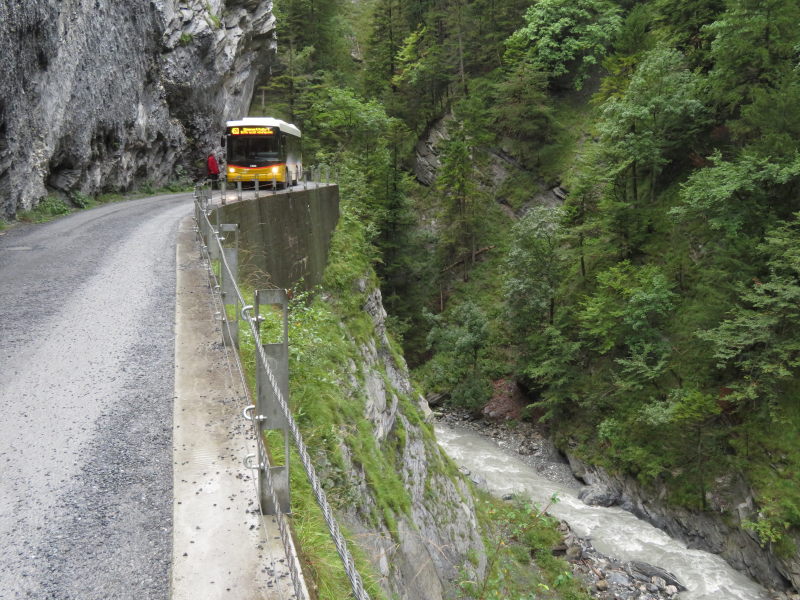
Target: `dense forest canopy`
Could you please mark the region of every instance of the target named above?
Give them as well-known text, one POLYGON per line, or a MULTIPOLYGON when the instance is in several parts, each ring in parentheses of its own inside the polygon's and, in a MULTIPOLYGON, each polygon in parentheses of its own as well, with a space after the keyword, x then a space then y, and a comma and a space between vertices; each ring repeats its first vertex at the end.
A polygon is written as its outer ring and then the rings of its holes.
POLYGON ((675 503, 703 510, 736 479, 753 488, 760 510, 746 525, 783 555, 796 552, 788 533, 800 526, 800 450, 797 446, 800 409, 800 3, 788 0, 429 0, 402 3, 396 0, 285 0, 277 5, 280 52, 265 87, 267 102, 252 109, 295 121, 306 133, 306 161, 329 161, 342 168, 342 185, 359 199, 394 330, 426 391, 448 394, 451 402, 477 410, 492 396, 492 382, 505 377, 520 382, 531 398, 531 415, 546 420, 557 437, 591 460, 639 477, 642 484, 666 483, 675 503), (425 187, 412 178, 415 144, 433 129, 439 132, 437 181, 425 187), (556 203, 546 191, 559 185, 567 199, 556 203))

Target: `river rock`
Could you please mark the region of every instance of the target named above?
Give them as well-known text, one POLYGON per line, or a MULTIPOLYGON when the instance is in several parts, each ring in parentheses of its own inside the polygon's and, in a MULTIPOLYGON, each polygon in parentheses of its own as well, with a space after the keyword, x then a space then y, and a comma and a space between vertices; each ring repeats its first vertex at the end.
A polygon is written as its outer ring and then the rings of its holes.
POLYGON ((608 507, 617 504, 619 499, 619 494, 609 487, 600 485, 593 485, 582 488, 579 493, 578 498, 588 505, 608 507))
POLYGON ((675 576, 662 568, 639 561, 631 561, 626 570, 632 576, 637 577, 649 582, 664 584, 659 587, 662 589, 668 584, 675 586, 681 591, 686 589, 677 579, 675 576))
POLYGON ((632 583, 629 578, 625 573, 619 571, 615 571, 608 574, 606 578, 609 583, 614 585, 623 586, 628 586, 632 583))

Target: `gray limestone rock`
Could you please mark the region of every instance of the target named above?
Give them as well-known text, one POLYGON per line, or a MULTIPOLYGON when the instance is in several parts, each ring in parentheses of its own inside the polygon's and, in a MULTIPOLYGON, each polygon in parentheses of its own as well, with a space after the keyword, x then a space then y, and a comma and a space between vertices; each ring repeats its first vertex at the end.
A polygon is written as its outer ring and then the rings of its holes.
POLYGON ((440 147, 442 142, 448 139, 447 124, 453 118, 451 114, 447 114, 442 118, 435 122, 424 135, 420 138, 415 147, 415 154, 414 173, 418 181, 427 186, 431 186, 436 178, 438 170, 441 165, 440 156, 440 147))
POLYGON ((269 0, 195 0, 61 1, 0 2, 0 50, 5 58, 0 67, 0 217, 13 217, 17 211, 31 208, 50 193, 68 195, 124 190, 147 183, 160 185, 183 174, 193 176, 196 164, 218 145, 225 120, 246 114, 255 81, 275 48, 274 21, 269 0))
POLYGON ((578 497, 587 505, 608 507, 617 504, 619 500, 618 493, 609 487, 601 485, 594 485, 592 486, 587 486, 581 489, 578 497))
POLYGON ((474 577, 480 577, 485 568, 486 559, 471 493, 465 481, 440 470, 442 451, 419 422, 431 413, 424 399, 413 391, 405 361, 390 350, 385 323, 386 316, 379 289, 370 290, 367 281, 358 284, 358 291, 365 295, 364 310, 374 324, 373 337, 359 345, 360 359, 349 362, 350 372, 342 383, 350 388, 353 396, 363 397, 365 418, 372 424, 373 434, 380 445, 397 454, 396 467, 410 497, 410 514, 396 514, 397 525, 394 535, 382 524, 374 524, 375 501, 361 468, 354 464, 346 447, 341 452, 349 464, 346 470, 352 486, 351 502, 343 514, 350 529, 354 531, 382 576, 382 585, 389 596, 411 600, 441 600, 452 595, 454 584, 462 576, 462 569, 471 569, 474 577), (478 557, 473 564, 467 556, 478 557), (401 396, 412 402, 400 402, 401 396))

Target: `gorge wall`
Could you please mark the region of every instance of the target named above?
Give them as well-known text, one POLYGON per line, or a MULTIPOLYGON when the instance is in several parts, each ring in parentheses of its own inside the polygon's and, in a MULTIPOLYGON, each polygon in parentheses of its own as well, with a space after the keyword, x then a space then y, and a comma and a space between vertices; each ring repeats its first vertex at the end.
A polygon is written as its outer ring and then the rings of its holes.
MULTIPOLYGON (((374 328, 371 339, 358 345, 358 361, 350 361, 349 370, 341 384, 351 395, 364 397, 364 417, 371 423, 373 434, 381 451, 395 456, 395 468, 401 476, 410 504, 409 512, 396 514, 396 529, 392 532, 384 521, 376 522, 374 518, 377 502, 362 466, 351 460, 348 468, 354 501, 340 515, 368 554, 387 596, 401 600, 441 600, 456 597, 459 580, 465 577, 481 580, 487 567, 486 549, 481 535, 472 492, 459 472, 445 468, 449 461, 435 440, 430 425, 432 414, 425 400, 414 391, 404 359, 392 354, 386 328, 387 314, 383 306, 380 289, 372 287, 364 280, 359 282, 358 293, 366 295, 363 309, 370 319, 374 328)), ((343 446, 345 456, 349 455, 347 448, 343 446)))
POLYGON ((192 177, 208 152, 218 146, 224 120, 245 116, 256 80, 275 48, 274 21, 269 0, 129 0, 123 3, 106 0, 8 0, 0 4, 0 101, 0 217, 13 218, 17 211, 30 209, 49 194, 73 195, 125 190, 144 183, 161 184, 182 174, 192 177))

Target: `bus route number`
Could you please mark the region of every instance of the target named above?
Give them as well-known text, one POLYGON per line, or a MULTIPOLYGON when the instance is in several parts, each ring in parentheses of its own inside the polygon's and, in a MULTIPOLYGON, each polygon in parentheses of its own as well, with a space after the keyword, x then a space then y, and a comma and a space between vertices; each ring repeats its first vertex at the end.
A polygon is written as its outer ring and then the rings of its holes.
POLYGON ((266 127, 233 127, 230 131, 231 135, 272 135, 273 133, 272 128, 266 127))

